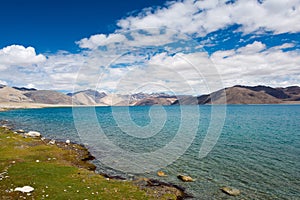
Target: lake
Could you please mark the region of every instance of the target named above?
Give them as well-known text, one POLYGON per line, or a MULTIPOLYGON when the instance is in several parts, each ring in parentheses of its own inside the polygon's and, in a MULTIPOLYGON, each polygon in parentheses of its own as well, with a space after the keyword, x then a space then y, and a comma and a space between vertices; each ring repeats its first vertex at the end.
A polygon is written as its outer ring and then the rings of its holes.
POLYGON ((98 171, 130 178, 138 176, 144 176, 153 178, 183 186, 198 199, 236 199, 221 192, 219 187, 230 186, 242 190, 239 199, 300 199, 300 105, 241 105, 213 106, 164 106, 118 107, 103 107, 59 108, 27 109, 13 110, 5 112, 0 112, 0 120, 8 120, 17 129, 21 128, 27 131, 34 130, 41 132, 45 137, 63 141, 67 139, 76 142, 85 144, 97 159, 94 163, 98 166, 98 171), (177 174, 185 174, 195 178, 196 182, 184 183, 177 179, 177 174), (155 173, 159 170, 163 171, 169 176, 165 177, 158 177, 155 173))

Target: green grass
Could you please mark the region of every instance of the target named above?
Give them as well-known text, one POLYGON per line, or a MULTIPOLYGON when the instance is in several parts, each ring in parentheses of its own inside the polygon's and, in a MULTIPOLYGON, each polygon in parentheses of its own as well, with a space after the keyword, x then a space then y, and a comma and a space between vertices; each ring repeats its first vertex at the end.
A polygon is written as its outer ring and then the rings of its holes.
MULTIPOLYGON (((70 199, 74 200, 95 199, 107 200, 118 199, 122 200, 133 199, 157 199, 159 198, 155 197, 156 191, 150 189, 144 190, 139 188, 131 182, 127 181, 113 180, 108 180, 96 173, 87 169, 91 164, 78 160, 78 156, 74 150, 68 150, 60 148, 55 145, 49 145, 41 141, 40 139, 26 138, 0 127, 0 173, 5 172, 2 176, 2 180, 0 180, 0 199, 34 199, 42 199, 61 200, 70 199), (11 191, 17 187, 22 187, 26 185, 32 186, 35 190, 29 196, 20 192, 11 191)), ((175 194, 164 194, 159 199, 177 199, 175 194)), ((82 148, 78 144, 76 148, 82 148)))

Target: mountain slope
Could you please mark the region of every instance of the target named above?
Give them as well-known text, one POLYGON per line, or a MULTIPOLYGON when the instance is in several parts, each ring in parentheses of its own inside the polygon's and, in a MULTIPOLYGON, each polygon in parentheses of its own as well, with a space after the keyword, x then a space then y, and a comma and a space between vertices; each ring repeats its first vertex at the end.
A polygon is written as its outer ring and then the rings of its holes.
POLYGON ((0 90, 0 102, 14 102, 18 103, 25 102, 34 102, 31 99, 24 95, 24 92, 21 91, 7 86, 1 85, 0 90))
POLYGON ((176 101, 176 98, 165 98, 159 97, 157 98, 153 97, 149 97, 144 99, 143 99, 133 104, 133 105, 137 106, 141 106, 158 105, 172 105, 173 102, 176 101))
MULTIPOLYGON (((210 94, 202 95, 197 97, 198 104, 202 105, 203 104, 213 104, 211 103, 218 104, 274 104, 295 103, 300 103, 300 87, 296 86, 286 87, 288 88, 274 88, 266 86, 255 86, 253 87, 249 86, 245 86, 237 85, 232 87, 227 88, 214 92, 210 94)), ((188 105, 195 104, 195 97, 187 96, 174 102, 173 105, 183 104, 188 105)))
MULTIPOLYGON (((24 93, 24 95, 30 99, 35 103, 48 104, 59 104, 68 105, 72 105, 72 99, 71 97, 64 94, 56 91, 46 90, 36 90, 38 91, 33 91, 24 93)), ((78 104, 77 102, 76 104, 78 104)))
POLYGON ((227 88, 225 89, 226 95, 226 101, 224 91, 217 93, 212 93, 211 96, 213 96, 214 102, 214 103, 219 104, 221 104, 225 102, 228 104, 278 104, 282 102, 281 100, 273 96, 272 96, 264 91, 258 90, 260 91, 256 91, 249 89, 241 87, 238 87, 234 86, 236 87, 227 88))
POLYGON ((73 100, 79 102, 80 104, 87 105, 94 105, 101 104, 101 99, 108 95, 103 92, 101 92, 101 93, 97 91, 89 89, 90 90, 85 90, 73 93, 66 94, 72 97, 73 100))
POLYGON ((129 94, 131 95, 121 94, 107 94, 103 92, 99 92, 94 90, 86 90, 68 94, 68 95, 56 91, 48 90, 40 90, 14 87, 12 88, 4 85, 0 85, 0 103, 26 103, 30 104, 34 103, 41 104, 64 105, 86 105, 109 106, 136 106, 159 105, 176 105, 183 104, 181 105, 212 104, 292 104, 300 104, 300 87, 296 86, 292 86, 284 88, 274 88, 266 86, 244 86, 238 85, 213 92, 211 94, 207 94, 196 97, 187 95, 174 96, 163 93, 155 93, 149 94, 145 93, 129 94))

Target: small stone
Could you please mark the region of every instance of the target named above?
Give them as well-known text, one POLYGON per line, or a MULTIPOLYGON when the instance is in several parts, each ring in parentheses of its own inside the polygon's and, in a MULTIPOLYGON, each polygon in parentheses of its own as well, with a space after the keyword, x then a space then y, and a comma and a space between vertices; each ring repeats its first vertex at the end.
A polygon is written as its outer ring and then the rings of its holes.
POLYGON ((41 134, 39 132, 35 131, 29 131, 29 132, 24 134, 25 136, 30 137, 41 137, 41 134))
POLYGON ((13 190, 15 191, 19 191, 23 193, 28 193, 34 191, 34 188, 30 186, 26 186, 22 187, 18 187, 13 190))
POLYGON ((225 193, 232 196, 236 196, 240 195, 240 190, 238 190, 238 189, 225 186, 226 187, 222 187, 221 190, 225 193))
POLYGON ((162 177, 166 177, 167 175, 162 171, 158 171, 157 174, 158 176, 162 177))
POLYGON ((22 129, 18 129, 20 130, 17 130, 14 132, 19 133, 24 133, 26 132, 22 129))
POLYGON ((51 140, 50 142, 49 140, 49 144, 53 145, 57 142, 55 140, 51 140))
POLYGON ((194 179, 189 176, 182 175, 178 175, 177 178, 185 182, 191 182, 196 181, 194 179))

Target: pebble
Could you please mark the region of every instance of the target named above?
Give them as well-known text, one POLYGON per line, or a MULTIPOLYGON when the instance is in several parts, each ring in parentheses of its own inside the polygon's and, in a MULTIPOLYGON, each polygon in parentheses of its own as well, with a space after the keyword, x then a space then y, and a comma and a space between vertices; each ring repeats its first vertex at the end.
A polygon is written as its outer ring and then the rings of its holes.
POLYGON ((51 140, 50 142, 49 140, 49 144, 53 145, 57 142, 55 140, 51 140))
POLYGON ((34 191, 34 188, 30 186, 25 186, 21 187, 18 187, 13 190, 15 191, 19 191, 24 193, 28 193, 34 191))
POLYGON ((158 171, 157 174, 158 176, 163 177, 168 176, 162 171, 158 171))
POLYGON ((41 134, 39 132, 35 131, 29 131, 29 132, 24 134, 25 136, 30 137, 41 137, 41 134))
POLYGON ((181 175, 179 175, 176 177, 184 182, 192 182, 195 180, 189 176, 181 175))
POLYGON ((236 196, 240 195, 241 192, 239 192, 241 191, 235 188, 224 186, 226 187, 222 187, 221 190, 225 193, 232 196, 236 196))

